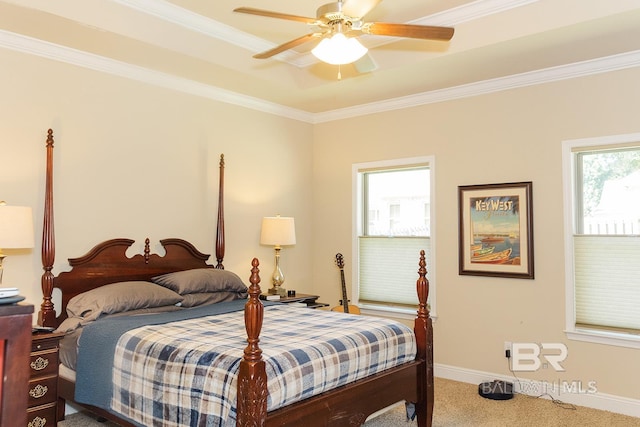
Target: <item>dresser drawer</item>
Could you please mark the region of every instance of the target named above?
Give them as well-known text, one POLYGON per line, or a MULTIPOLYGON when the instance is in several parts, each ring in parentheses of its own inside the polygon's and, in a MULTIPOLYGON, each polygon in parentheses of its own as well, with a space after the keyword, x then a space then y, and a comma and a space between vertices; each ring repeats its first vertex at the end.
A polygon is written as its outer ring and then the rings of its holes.
POLYGON ((44 338, 36 339, 32 340, 32 347, 31 351, 34 352, 43 351, 41 350, 57 349, 59 344, 59 338, 50 338, 51 334, 44 338))
POLYGON ((42 405, 48 403, 56 403, 57 399, 57 383, 58 379, 56 375, 48 377, 33 379, 29 381, 29 391, 28 406, 30 407, 42 405))
POLYGON ((28 419, 27 427, 52 427, 56 425, 56 403, 51 404, 43 405, 35 407, 29 409, 27 415, 27 421, 28 419))
POLYGON ((58 365, 58 351, 56 347, 52 348, 54 349, 34 352, 30 356, 30 377, 33 378, 38 376, 57 375, 58 365))

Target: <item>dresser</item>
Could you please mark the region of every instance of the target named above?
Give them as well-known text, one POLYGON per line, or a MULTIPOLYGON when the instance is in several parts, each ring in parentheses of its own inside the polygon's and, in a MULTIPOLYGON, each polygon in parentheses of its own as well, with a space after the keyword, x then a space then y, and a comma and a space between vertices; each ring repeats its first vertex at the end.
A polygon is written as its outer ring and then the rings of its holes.
POLYGON ((59 341, 64 335, 63 333, 43 332, 34 332, 32 336, 31 349, 29 365, 30 369, 27 412, 28 416, 27 427, 53 427, 57 425, 57 404, 58 361, 59 341))
POLYGON ((29 356, 29 349, 31 338, 32 314, 34 310, 33 305, 11 304, 0 305, 0 427, 12 427, 18 425, 26 425, 27 389, 29 374, 27 363, 29 356))

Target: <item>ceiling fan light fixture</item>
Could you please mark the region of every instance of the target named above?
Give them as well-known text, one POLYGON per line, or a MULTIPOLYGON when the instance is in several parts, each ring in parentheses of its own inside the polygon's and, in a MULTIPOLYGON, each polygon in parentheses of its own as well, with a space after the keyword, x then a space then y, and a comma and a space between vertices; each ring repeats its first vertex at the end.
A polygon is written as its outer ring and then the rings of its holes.
POLYGON ((323 38, 320 42, 311 52, 315 57, 324 62, 334 65, 342 65, 351 63, 356 61, 366 54, 368 49, 361 44, 356 38, 347 37, 341 33, 337 33, 330 38, 323 38))

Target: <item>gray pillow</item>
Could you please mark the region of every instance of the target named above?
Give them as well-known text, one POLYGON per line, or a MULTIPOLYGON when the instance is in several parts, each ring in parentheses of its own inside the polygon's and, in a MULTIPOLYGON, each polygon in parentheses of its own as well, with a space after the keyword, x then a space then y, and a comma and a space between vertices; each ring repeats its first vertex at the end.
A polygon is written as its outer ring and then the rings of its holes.
POLYGON ((140 281, 129 281, 110 284, 80 294, 72 298, 67 305, 67 314, 69 318, 81 318, 83 324, 91 320, 95 320, 103 314, 112 314, 139 309, 175 305, 183 300, 182 296, 166 288, 150 282, 140 281))
POLYGON ((207 293, 224 291, 235 292, 247 292, 248 288, 236 274, 225 270, 210 268, 201 268, 170 273, 151 278, 152 282, 170 289, 181 295, 185 295, 195 293, 207 293))
POLYGON ((240 292, 218 291, 220 292, 200 293, 185 294, 183 301, 178 304, 181 307, 187 308, 211 304, 239 299, 247 299, 248 293, 246 292, 240 292))

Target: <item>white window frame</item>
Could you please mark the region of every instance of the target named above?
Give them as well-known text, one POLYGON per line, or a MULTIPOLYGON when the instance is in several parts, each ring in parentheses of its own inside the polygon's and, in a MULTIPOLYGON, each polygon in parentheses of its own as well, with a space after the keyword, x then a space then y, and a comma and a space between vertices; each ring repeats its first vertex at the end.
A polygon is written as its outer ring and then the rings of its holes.
POLYGON ((565 333, 568 339, 615 346, 634 348, 640 348, 640 336, 611 331, 576 327, 575 304, 574 257, 574 240, 575 200, 574 181, 575 177, 574 148, 587 148, 596 146, 619 145, 629 144, 640 141, 640 133, 629 134, 570 140, 563 141, 562 146, 564 219, 565 265, 565 304, 566 318, 565 333))
MULTIPOLYGON (((415 319, 418 302, 416 293, 416 308, 392 306, 381 304, 359 303, 359 232, 363 216, 361 203, 362 197, 358 183, 358 175, 360 171, 370 169, 383 169, 400 168, 420 164, 427 164, 430 171, 430 235, 429 239, 430 247, 430 259, 426 259, 429 284, 429 297, 430 317, 435 321, 437 317, 436 290, 436 257, 435 253, 436 231, 435 192, 436 184, 436 168, 434 156, 415 157, 352 164, 352 252, 354 259, 352 273, 351 291, 352 299, 359 308, 363 314, 398 318, 403 319, 415 319)), ((415 255, 416 270, 415 281, 419 278, 417 273, 418 269, 419 253, 415 255)))

